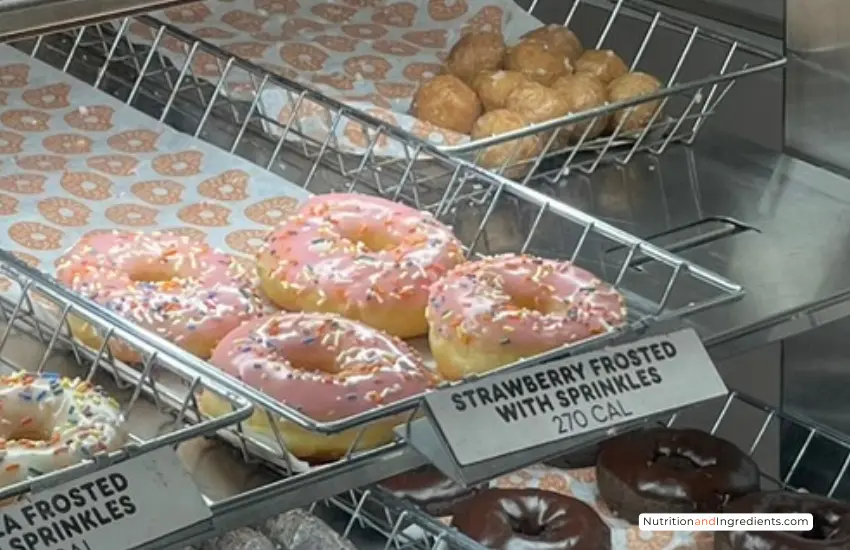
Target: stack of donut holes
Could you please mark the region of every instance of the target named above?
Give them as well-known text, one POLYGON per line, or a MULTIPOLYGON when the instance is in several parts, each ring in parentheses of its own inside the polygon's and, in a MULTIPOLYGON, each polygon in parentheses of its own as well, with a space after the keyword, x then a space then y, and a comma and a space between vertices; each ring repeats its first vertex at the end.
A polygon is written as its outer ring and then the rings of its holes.
MULTIPOLYGON (((658 427, 626 433, 601 443, 595 458, 595 478, 600 500, 590 505, 560 492, 511 484, 511 488, 460 487, 433 471, 413 471, 383 482, 384 489, 419 506, 427 513, 450 520, 453 526, 488 549, 497 550, 608 550, 612 548, 611 529, 618 526, 602 518, 616 518, 636 527, 641 513, 675 514, 696 513, 812 513, 815 527, 809 532, 782 531, 722 531, 694 543, 693 550, 847 550, 850 546, 850 504, 812 494, 787 491, 761 491, 760 471, 752 459, 731 442, 699 430, 658 427)), ((668 549, 668 540, 660 546, 639 540, 634 548, 668 549)), ((577 479, 589 477, 576 469, 577 479)), ((626 547, 613 550, 633 550, 630 543, 626 547)))
MULTIPOLYGON (((612 330, 626 321, 626 306, 621 294, 598 278, 570 263, 527 256, 501 255, 468 262, 457 236, 431 215, 385 199, 355 194, 326 194, 307 199, 281 225, 268 232, 253 262, 225 254, 184 236, 166 233, 96 232, 81 239, 58 263, 57 278, 75 291, 202 358, 229 375, 318 422, 333 422, 428 391, 443 379, 456 380, 612 330), (429 366, 404 339, 427 338, 437 367, 429 366), (265 303, 281 309, 268 313, 265 303)), ((361 435, 357 429, 324 436, 257 409, 246 428, 266 437, 282 436, 293 456, 313 462, 325 462, 343 457, 356 440, 359 449, 375 447, 390 441, 403 415, 371 424, 361 435)), ((101 336, 91 325, 75 318, 70 324, 76 338, 95 350, 104 344, 101 336)), ((229 403, 208 390, 199 397, 202 410, 213 417, 229 412, 229 403)), ((142 359, 131 347, 112 340, 110 351, 119 359, 133 363, 142 359)))
MULTIPOLYGON (((551 25, 539 28, 524 35, 515 45, 508 47, 499 32, 470 32, 462 37, 450 51, 440 74, 422 84, 415 94, 411 109, 413 115, 419 119, 478 140, 518 130, 524 127, 583 112, 612 103, 626 101, 658 91, 663 84, 647 72, 630 72, 625 62, 612 49, 585 50, 576 34, 564 26, 551 25)), ((650 123, 659 107, 659 101, 650 101, 615 113, 608 117, 598 117, 574 124, 559 131, 556 146, 564 146, 584 138, 585 142, 604 134, 618 131, 618 135, 633 135, 650 123)), ((534 158, 546 145, 552 134, 545 132, 487 147, 478 158, 478 163, 488 169, 514 165, 512 177, 517 177, 528 171, 522 169, 523 162, 534 158)))

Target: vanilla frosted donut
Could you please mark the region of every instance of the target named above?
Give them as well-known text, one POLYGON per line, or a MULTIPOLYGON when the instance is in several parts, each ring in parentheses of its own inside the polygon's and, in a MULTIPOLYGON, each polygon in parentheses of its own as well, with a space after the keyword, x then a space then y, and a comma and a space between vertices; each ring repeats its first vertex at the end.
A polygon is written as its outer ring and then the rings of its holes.
MULTIPOLYGON (((133 232, 114 231, 93 233, 85 237, 59 260, 56 279, 80 294, 177 344, 188 351, 204 359, 209 357, 215 345, 229 332, 245 321, 262 313, 262 303, 255 293, 251 267, 237 259, 187 237, 161 233, 144 234, 133 232)), ((102 345, 102 337, 93 326, 71 315, 69 321, 74 336, 90 347, 97 349, 102 345)), ((130 363, 139 361, 139 354, 123 342, 112 340, 110 349, 117 359, 130 363)))
POLYGON ((403 338, 423 335, 428 331, 424 313, 430 285, 464 259, 462 245, 448 228, 428 214, 384 199, 352 194, 329 194, 314 197, 305 202, 295 215, 269 234, 257 257, 257 264, 262 287, 268 297, 281 308, 292 311, 312 311, 337 313, 403 338))
MULTIPOLYGON (((401 341, 361 323, 330 314, 314 313, 279 313, 272 316, 246 323, 225 337, 213 353, 211 363, 221 370, 311 418, 323 422, 338 420, 424 392, 435 385, 437 378, 414 351, 401 341)), ((278 428, 291 454, 303 459, 326 461, 343 457, 357 436, 358 428, 330 436, 309 432, 287 421, 278 420, 278 428)), ((358 449, 373 448, 392 440, 394 426, 404 421, 405 414, 371 424, 358 443, 358 449)), ((203 392, 200 401, 201 410, 212 417, 230 412, 230 405, 211 392, 203 392)), ((273 440, 274 432, 264 411, 258 409, 247 423, 247 427, 273 440)))
POLYGON ((124 420, 117 402, 89 383, 65 378, 50 373, 34 374, 19 372, 9 376, 0 377, 0 486, 6 486, 26 479, 73 465, 99 453, 115 451, 123 445, 126 435, 122 427, 124 420))
POLYGON ((592 274, 569 263, 526 256, 502 255, 460 265, 432 286, 427 314, 431 349, 440 372, 445 378, 455 380, 474 373, 482 373, 549 350, 607 332, 626 321, 626 306, 621 294, 592 274))

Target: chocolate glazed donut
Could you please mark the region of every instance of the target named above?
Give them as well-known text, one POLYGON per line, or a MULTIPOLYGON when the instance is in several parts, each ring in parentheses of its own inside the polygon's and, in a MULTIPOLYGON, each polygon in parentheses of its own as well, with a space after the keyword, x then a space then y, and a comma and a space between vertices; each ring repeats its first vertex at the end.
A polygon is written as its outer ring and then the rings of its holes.
POLYGON ((635 525, 641 513, 704 513, 719 512, 731 500, 759 490, 760 476, 756 463, 732 443, 698 430, 685 429, 657 428, 623 434, 601 444, 597 465, 597 482, 600 495, 613 512, 635 525))
POLYGON ((490 550, 611 550, 610 530, 593 509, 580 501, 554 492, 531 489, 489 489, 479 493, 456 511, 452 525, 490 550))
POLYGON ((756 493, 745 496, 729 504, 724 511, 730 513, 812 513, 814 521, 813 530, 806 532, 776 531, 724 531, 715 534, 715 550, 846 550, 850 547, 850 505, 835 500, 809 494, 776 491, 756 493))
POLYGON ((463 487, 445 476, 431 466, 424 466, 409 472, 395 476, 381 482, 380 485, 398 498, 407 499, 431 515, 437 517, 451 516, 455 508, 463 504, 485 486, 463 487))

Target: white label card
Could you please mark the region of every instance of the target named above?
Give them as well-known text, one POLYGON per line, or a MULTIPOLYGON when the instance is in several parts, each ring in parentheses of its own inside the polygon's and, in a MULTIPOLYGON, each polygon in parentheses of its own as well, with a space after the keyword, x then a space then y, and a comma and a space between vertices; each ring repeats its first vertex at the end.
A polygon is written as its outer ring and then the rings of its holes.
POLYGON ((174 451, 166 447, 123 462, 48 490, 31 495, 28 500, 0 510, 0 550, 121 550, 134 547, 209 518, 212 513, 174 451))
POLYGON ((647 417, 727 394, 727 389, 696 333, 691 328, 667 335, 652 337, 504 374, 486 377, 472 383, 431 393, 426 398, 429 410, 459 465, 470 465, 510 453, 647 417))

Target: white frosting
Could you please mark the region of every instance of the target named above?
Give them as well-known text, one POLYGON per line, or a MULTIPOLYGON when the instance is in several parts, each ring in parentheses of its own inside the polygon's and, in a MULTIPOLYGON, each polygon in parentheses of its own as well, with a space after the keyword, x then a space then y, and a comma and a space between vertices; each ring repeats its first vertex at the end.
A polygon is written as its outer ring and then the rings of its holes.
POLYGON ((125 436, 122 426, 124 420, 118 403, 99 389, 84 381, 65 378, 50 373, 36 374, 21 372, 0 378, 0 487, 78 463, 96 454, 115 450, 123 444, 125 436))

